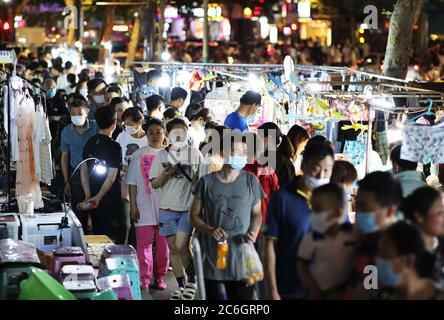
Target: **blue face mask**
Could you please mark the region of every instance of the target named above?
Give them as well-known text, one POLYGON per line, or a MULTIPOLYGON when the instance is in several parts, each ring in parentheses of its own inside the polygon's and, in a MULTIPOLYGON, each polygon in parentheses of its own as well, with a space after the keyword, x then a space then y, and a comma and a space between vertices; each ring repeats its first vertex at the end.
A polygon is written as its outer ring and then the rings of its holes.
POLYGON ((378 275, 378 279, 382 284, 383 286, 388 287, 396 287, 400 285, 401 279, 400 275, 398 274, 394 271, 392 262, 390 260, 382 259, 377 259, 375 263, 377 269, 378 275))
POLYGON ((46 91, 46 96, 48 99, 52 99, 56 94, 56 90, 57 89, 53 88, 46 91))
POLYGON ((358 212, 356 215, 356 223, 357 227, 362 233, 366 234, 371 233, 376 231, 380 228, 379 227, 376 223, 376 216, 375 212, 358 212))
POLYGON ((247 163, 247 156, 230 156, 229 159, 229 163, 228 163, 233 169, 238 170, 242 170, 245 166, 247 163))
POLYGON ((33 87, 35 88, 31 89, 33 90, 33 94, 37 96, 40 95, 40 88, 33 87))

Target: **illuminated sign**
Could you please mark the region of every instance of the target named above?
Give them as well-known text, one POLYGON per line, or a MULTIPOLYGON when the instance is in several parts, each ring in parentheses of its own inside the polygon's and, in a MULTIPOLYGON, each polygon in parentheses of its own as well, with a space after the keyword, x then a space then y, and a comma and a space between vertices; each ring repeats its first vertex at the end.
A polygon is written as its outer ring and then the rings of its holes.
MULTIPOLYGON (((208 11, 208 16, 211 20, 215 21, 216 20, 221 20, 223 19, 222 12, 222 8, 220 5, 216 4, 209 4, 208 11)), ((203 8, 193 8, 192 11, 195 17, 202 18, 204 17, 205 12, 203 8)))
POLYGON ((179 16, 177 8, 171 6, 167 6, 165 9, 164 14, 165 18, 169 19, 167 18, 173 19, 178 17, 179 16))
POLYGON ((129 30, 129 26, 127 25, 114 25, 112 28, 113 31, 116 32, 128 32, 129 30))
POLYGON ((307 19, 311 17, 311 5, 310 1, 305 1, 301 2, 298 2, 298 14, 299 18, 307 19))

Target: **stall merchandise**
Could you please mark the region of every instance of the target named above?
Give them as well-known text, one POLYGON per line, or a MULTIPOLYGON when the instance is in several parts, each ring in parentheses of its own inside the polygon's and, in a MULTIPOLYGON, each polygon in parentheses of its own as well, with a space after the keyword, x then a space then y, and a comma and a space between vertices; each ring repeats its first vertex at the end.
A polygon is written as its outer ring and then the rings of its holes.
MULTIPOLYGON (((430 101, 435 109, 440 109, 444 101, 444 94, 437 91, 421 88, 420 84, 410 82, 405 80, 338 67, 295 65, 290 57, 287 57, 282 65, 226 64, 190 63, 165 63, 153 62, 135 63, 135 68, 146 70, 153 68, 159 68, 170 77, 169 81, 173 87, 178 85, 190 89, 195 84, 195 80, 191 75, 199 72, 202 90, 210 91, 205 98, 205 106, 211 109, 221 123, 225 116, 237 108, 240 96, 247 90, 260 91, 264 98, 262 105, 254 119, 249 119, 248 123, 252 129, 267 121, 277 122, 284 135, 292 125, 298 124, 308 129, 312 135, 323 134, 333 142, 337 152, 342 152, 346 146, 355 162, 361 164, 364 160, 365 172, 370 172, 370 163, 376 150, 383 166, 386 165, 388 156, 392 131, 387 131, 387 123, 393 123, 393 116, 404 115, 408 117, 425 111, 423 104, 430 101), (355 143, 357 135, 361 137, 359 143, 361 152, 356 152, 356 147, 350 148, 355 143), (337 124, 347 122, 346 126, 337 124), (364 133, 367 139, 361 139, 364 133)), ((424 129, 414 129, 427 135, 438 130, 432 127, 424 129)), ((430 152, 423 161, 441 161, 439 154, 430 158, 430 152)), ((440 139, 435 135, 435 141, 440 139)))

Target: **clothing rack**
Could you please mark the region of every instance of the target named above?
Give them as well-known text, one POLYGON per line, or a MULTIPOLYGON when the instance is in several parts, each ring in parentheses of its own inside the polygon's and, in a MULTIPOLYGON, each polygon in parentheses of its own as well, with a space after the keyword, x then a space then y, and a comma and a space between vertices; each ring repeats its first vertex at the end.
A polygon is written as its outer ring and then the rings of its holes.
MULTIPOLYGON (((395 114, 418 112, 424 108, 418 107, 409 108, 401 107, 384 108, 373 103, 371 98, 380 98, 384 97, 397 98, 417 98, 419 103, 431 99, 433 103, 444 105, 444 93, 428 89, 419 88, 411 85, 415 83, 401 79, 355 70, 345 67, 294 65, 292 71, 298 74, 310 74, 324 72, 331 76, 332 81, 313 81, 302 78, 297 85, 293 83, 285 88, 285 83, 281 89, 290 101, 295 98, 289 95, 289 90, 294 91, 294 87, 304 95, 314 98, 327 99, 339 99, 344 98, 357 100, 368 113, 368 123, 366 157, 366 171, 369 172, 369 155, 372 145, 372 130, 374 123, 372 112, 377 111, 395 114), (307 88, 309 84, 330 86, 331 90, 314 91, 307 88), (364 93, 366 87, 371 87, 372 91, 371 96, 364 93), (346 86, 353 86, 360 90, 352 91, 347 91, 346 86), (333 88, 333 86, 342 88, 339 90, 333 88)), ((238 80, 248 81, 248 73, 267 73, 278 72, 283 73, 285 65, 268 64, 234 64, 200 63, 160 62, 136 62, 132 65, 146 70, 155 67, 160 67, 165 71, 173 71, 173 79, 177 79, 177 72, 181 69, 197 69, 238 80)))
POLYGON ((7 146, 6 155, 7 173, 6 171, 7 179, 7 211, 10 212, 12 211, 11 204, 11 127, 9 114, 11 106, 10 103, 10 87, 9 83, 11 78, 11 76, 15 75, 16 62, 17 62, 15 51, 11 50, 12 51, 0 51, 0 63, 3 64, 3 71, 6 64, 13 64, 13 70, 12 74, 5 72, 6 76, 6 83, 8 95, 7 97, 7 101, 4 101, 5 107, 7 106, 8 114, 6 115, 8 119, 7 120, 7 125, 8 129, 7 136, 7 146))

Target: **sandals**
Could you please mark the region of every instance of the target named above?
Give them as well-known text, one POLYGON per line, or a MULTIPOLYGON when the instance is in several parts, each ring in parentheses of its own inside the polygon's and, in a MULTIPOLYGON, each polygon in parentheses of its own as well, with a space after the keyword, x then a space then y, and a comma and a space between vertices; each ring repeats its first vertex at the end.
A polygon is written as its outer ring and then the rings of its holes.
POLYGON ((194 283, 187 283, 187 284, 182 294, 181 300, 194 300, 196 293, 197 289, 197 285, 194 283))
POLYGON ((184 288, 180 288, 176 290, 172 293, 172 294, 170 298, 170 300, 180 300, 182 299, 183 291, 184 293, 184 288))

